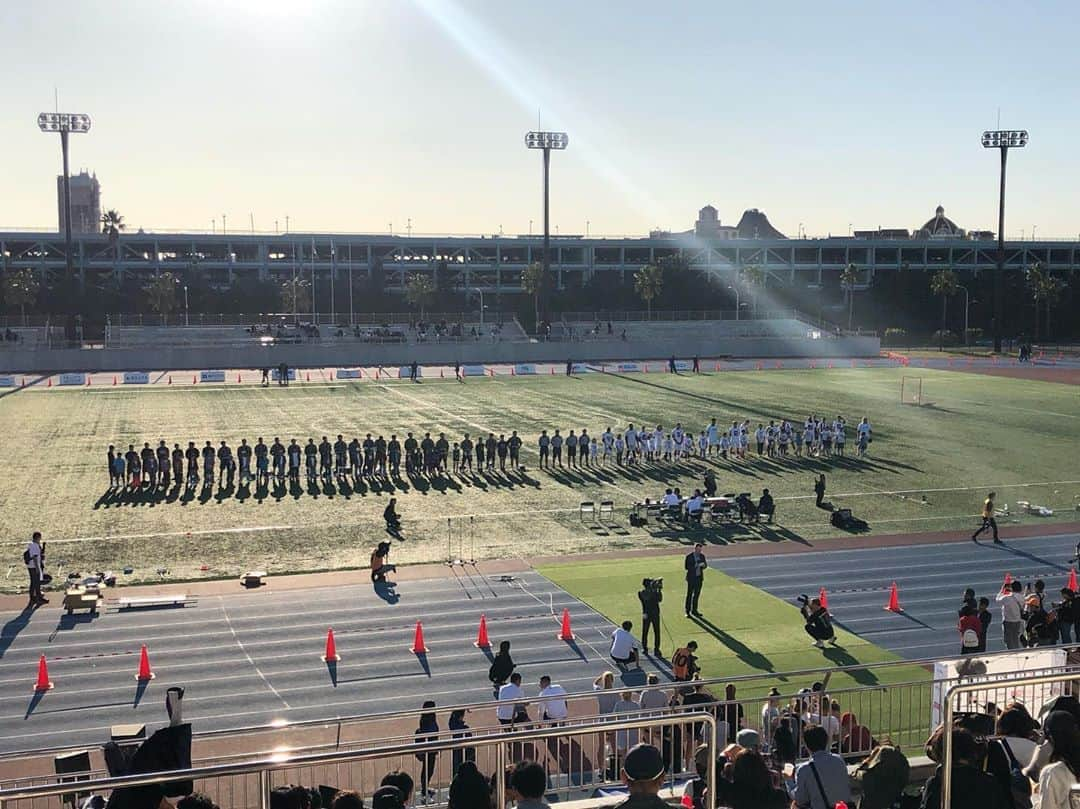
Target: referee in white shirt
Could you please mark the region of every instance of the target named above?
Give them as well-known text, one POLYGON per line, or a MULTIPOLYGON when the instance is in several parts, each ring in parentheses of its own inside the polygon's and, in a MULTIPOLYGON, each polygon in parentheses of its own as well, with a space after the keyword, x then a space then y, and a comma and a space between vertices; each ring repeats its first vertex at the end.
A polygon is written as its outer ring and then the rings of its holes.
POLYGON ((568 719, 568 709, 566 699, 567 693, 561 685, 552 683, 550 676, 544 675, 539 679, 538 709, 541 720, 558 724, 568 719))

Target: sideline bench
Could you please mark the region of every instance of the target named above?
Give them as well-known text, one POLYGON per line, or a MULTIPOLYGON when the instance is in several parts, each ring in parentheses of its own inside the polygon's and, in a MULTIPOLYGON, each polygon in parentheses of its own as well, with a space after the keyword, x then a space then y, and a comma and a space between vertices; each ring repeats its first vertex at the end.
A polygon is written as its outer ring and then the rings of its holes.
POLYGON ((132 597, 121 597, 116 600, 115 606, 120 610, 159 607, 183 607, 197 604, 197 597, 185 594, 167 595, 132 597))

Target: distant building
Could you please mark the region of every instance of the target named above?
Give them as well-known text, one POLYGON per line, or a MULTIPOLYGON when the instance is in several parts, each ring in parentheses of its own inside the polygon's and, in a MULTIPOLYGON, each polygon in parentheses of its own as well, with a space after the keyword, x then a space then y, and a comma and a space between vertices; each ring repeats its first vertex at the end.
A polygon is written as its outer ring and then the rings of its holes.
POLYGON ((944 215, 944 207, 940 205, 936 207, 935 215, 916 231, 919 238, 941 239, 963 239, 966 235, 965 231, 944 215))
POLYGON ((747 239, 786 239, 787 237, 771 225, 766 215, 757 209, 747 209, 743 214, 736 228, 738 238, 747 239))
POLYGON ((732 239, 738 237, 738 231, 736 227, 722 225, 716 208, 709 204, 699 210, 699 215, 694 228, 694 235, 702 238, 719 239, 732 239))
MULTIPOLYGON (((72 175, 69 180, 70 188, 71 229, 73 233, 100 233, 101 210, 100 203, 100 186, 95 174, 91 175, 84 170, 77 175, 72 175)), ((59 232, 65 232, 65 219, 63 183, 63 176, 57 176, 57 191, 59 219, 59 232)))

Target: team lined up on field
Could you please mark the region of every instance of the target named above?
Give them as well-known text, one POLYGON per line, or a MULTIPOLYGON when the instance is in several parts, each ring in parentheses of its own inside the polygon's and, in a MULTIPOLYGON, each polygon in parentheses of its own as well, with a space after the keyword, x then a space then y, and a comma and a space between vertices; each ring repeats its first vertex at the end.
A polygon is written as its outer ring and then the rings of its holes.
MULTIPOLYGON (((668 432, 660 424, 654 429, 629 425, 625 431, 614 432, 610 426, 598 439, 583 429, 577 434, 572 430, 564 437, 557 428, 550 437, 547 430, 542 431, 538 441, 540 467, 563 466, 564 449, 567 466, 605 465, 612 462, 619 465, 631 465, 642 462, 677 461, 695 457, 703 459, 709 456, 746 459, 753 441, 759 456, 776 457, 801 456, 813 457, 846 456, 847 424, 841 415, 830 421, 811 415, 800 425, 793 425, 787 421, 763 423, 752 429, 750 421, 733 421, 729 429, 719 428, 715 418, 696 436, 679 423, 668 432)), ((855 429, 855 440, 859 457, 864 456, 872 437, 872 427, 864 416, 855 429)))

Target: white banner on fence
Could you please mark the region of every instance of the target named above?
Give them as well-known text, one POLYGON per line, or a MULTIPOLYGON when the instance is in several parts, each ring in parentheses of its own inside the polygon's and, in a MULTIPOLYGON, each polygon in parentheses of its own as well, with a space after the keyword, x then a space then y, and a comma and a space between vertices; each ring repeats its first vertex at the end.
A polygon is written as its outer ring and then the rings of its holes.
POLYGON ((677 371, 692 371, 692 362, 685 360, 675 360, 675 367, 677 371))
MULTIPOLYGON (((410 366, 401 366, 399 369, 398 378, 402 378, 406 379, 411 377, 411 370, 410 366)), ((423 377, 422 366, 417 366, 417 377, 423 377)))
POLYGON ((11 376, 0 376, 0 387, 16 387, 16 382, 15 377, 11 376))
POLYGON ((200 372, 199 378, 202 383, 212 383, 216 382, 225 383, 225 370, 205 370, 200 372))
POLYGON ((482 365, 462 365, 462 372, 463 376, 484 376, 486 373, 486 368, 482 365))
POLYGON ((516 364, 514 367, 514 371, 516 375, 535 375, 537 372, 535 364, 516 364))
MULTIPOLYGON (((296 377, 296 370, 291 368, 287 370, 287 379, 290 381, 295 381, 296 377)), ((271 376, 274 381, 278 381, 280 378, 280 371, 277 369, 272 369, 271 376)))
POLYGON ((623 362, 617 364, 616 369, 620 373, 641 372, 641 367, 640 363, 634 362, 623 362))
POLYGON ((149 384, 149 375, 145 372, 125 372, 123 376, 123 384, 149 384))
POLYGON ((336 379, 358 379, 362 378, 360 369, 337 369, 335 372, 336 379))
POLYGON ((65 373, 59 375, 58 384, 64 386, 84 385, 86 381, 86 373, 65 373))
POLYGON ((592 367, 587 364, 583 363, 574 363, 572 367, 573 374, 587 373, 592 371, 592 367))

